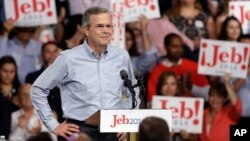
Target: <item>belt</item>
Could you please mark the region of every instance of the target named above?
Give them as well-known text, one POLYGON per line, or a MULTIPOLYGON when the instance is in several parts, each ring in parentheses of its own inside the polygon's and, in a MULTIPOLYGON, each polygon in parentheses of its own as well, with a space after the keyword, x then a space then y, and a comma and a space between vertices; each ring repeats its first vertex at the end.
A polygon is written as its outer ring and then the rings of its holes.
POLYGON ((68 118, 67 117, 66 122, 72 123, 83 126, 84 127, 92 128, 98 130, 100 129, 100 126, 93 125, 89 124, 84 121, 81 121, 73 119, 68 118))

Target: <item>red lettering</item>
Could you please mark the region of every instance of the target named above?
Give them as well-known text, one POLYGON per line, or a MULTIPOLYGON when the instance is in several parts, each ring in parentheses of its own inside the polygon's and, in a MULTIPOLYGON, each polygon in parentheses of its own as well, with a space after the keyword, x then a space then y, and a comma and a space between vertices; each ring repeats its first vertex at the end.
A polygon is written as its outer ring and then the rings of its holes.
POLYGON ((191 118, 193 116, 193 112, 191 108, 187 108, 186 105, 186 103, 184 102, 180 102, 181 104, 181 110, 180 117, 183 118, 191 118))
MULTIPOLYGON (((32 1, 31 3, 26 3, 28 2, 21 4, 20 5, 19 0, 13 0, 14 6, 14 17, 12 17, 13 20, 17 20, 18 19, 20 14, 19 12, 23 13, 24 14, 28 14, 34 12, 42 12, 46 9, 46 5, 43 1, 33 0, 32 1)), ((47 7, 50 8, 50 0, 47 0, 47 7)))
POLYGON ((138 4, 141 5, 147 5, 149 2, 149 0, 138 0, 138 4))
POLYGON ((33 0, 32 3, 33 1, 33 8, 34 12, 43 12, 44 11, 46 7, 44 3, 40 1, 41 2, 37 2, 37 0, 33 0))
POLYGON ((179 110, 177 108, 173 107, 170 107, 172 108, 168 108, 172 110, 172 118, 178 118, 179 114, 179 110))
POLYGON ((229 54, 226 52, 222 52, 221 54, 220 52, 219 59, 220 61, 224 63, 228 62, 229 60, 228 61, 229 57, 229 54))
POLYGON ((12 17, 13 20, 17 20, 19 17, 19 11, 18 4, 19 6, 18 1, 19 0, 14 0, 14 12, 15 10, 14 14, 15 13, 14 17, 12 17))
POLYGON ((218 50, 219 46, 218 45, 214 45, 214 51, 213 55, 214 53, 213 59, 212 63, 213 62, 212 64, 208 63, 207 62, 207 66, 212 67, 216 65, 217 63, 218 50))
POLYGON ((123 124, 128 124, 129 123, 129 119, 124 116, 126 115, 122 115, 123 124))
POLYGON ((122 124, 122 119, 120 118, 117 119, 117 124, 122 124))
POLYGON ((25 3, 21 5, 21 9, 20 7, 22 13, 27 14, 31 12, 31 5, 27 3, 25 3))
POLYGON ((250 20, 250 11, 246 11, 246 19, 249 20, 250 20))
POLYGON ((241 54, 237 53, 236 52, 236 48, 234 48, 236 47, 232 48, 232 53, 231 62, 234 63, 238 64, 242 61, 242 57, 241 54))
MULTIPOLYGON (((249 51, 247 50, 250 50, 246 47, 245 46, 244 51, 243 59, 246 63, 247 59, 247 55, 249 51)), ((250 62, 250 61, 249 60, 249 62, 250 62)))
POLYGON ((125 6, 130 8, 135 6, 136 4, 136 0, 124 0, 124 2, 125 6))
POLYGON ((244 6, 240 6, 239 9, 240 7, 240 21, 243 25, 244 21, 244 6))
MULTIPOLYGON (((241 5, 239 6, 240 14, 239 20, 241 23, 242 24, 246 23, 244 22, 250 20, 250 11, 245 11, 244 6, 245 5, 241 5)), ((233 8, 230 9, 234 10, 236 8, 231 9, 233 8)))
POLYGON ((124 3, 126 7, 133 7, 143 5, 148 5, 149 1, 150 0, 124 0, 124 3))
POLYGON ((161 104, 161 109, 167 109, 167 100, 161 100, 160 103, 161 103, 160 106, 161 104))
POLYGON ((202 53, 201 57, 202 55, 201 60, 201 65, 204 66, 206 62, 206 54, 204 49, 202 52, 202 53))
MULTIPOLYGON (((220 49, 220 46, 218 45, 213 45, 213 56, 211 61, 209 63, 207 60, 208 57, 205 50, 202 50, 201 55, 201 64, 202 66, 207 65, 209 67, 215 67, 213 66, 217 65, 218 61, 224 63, 229 63, 239 64, 243 62, 241 61, 244 61, 246 57, 246 54, 241 54, 241 52, 237 52, 236 47, 232 47, 230 48, 231 54, 230 52, 222 51, 218 50, 220 49)), ((245 49, 243 53, 246 52, 245 49)))
MULTIPOLYGON (((187 119, 192 117, 194 112, 190 107, 189 109, 186 105, 186 102, 184 101, 180 101, 180 107, 178 106, 179 107, 174 106, 170 106, 166 105, 168 104, 168 101, 166 100, 162 100, 160 101, 161 105, 160 103, 162 109, 168 109, 172 110, 172 118, 176 118, 180 117, 181 118, 185 118, 187 119)), ((198 104, 197 106, 199 106, 198 104)), ((197 108, 196 106, 195 108, 197 108)))

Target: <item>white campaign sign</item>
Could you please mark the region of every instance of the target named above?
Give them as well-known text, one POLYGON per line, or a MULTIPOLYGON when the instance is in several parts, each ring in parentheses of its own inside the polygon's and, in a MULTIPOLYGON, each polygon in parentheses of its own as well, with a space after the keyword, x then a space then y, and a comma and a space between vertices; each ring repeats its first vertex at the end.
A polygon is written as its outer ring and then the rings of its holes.
POLYGON ((4 4, 6 16, 6 19, 12 18, 11 19, 15 20, 15 26, 24 27, 31 26, 46 25, 50 24, 54 24, 57 22, 57 18, 55 1, 53 0, 4 0, 4 4))
POLYGON ((242 27, 244 33, 250 33, 250 1, 230 1, 229 4, 229 15, 233 15, 238 18, 238 19, 241 23, 242 27))
POLYGON ((146 117, 152 116, 159 117, 163 119, 168 123, 169 129, 173 129, 171 128, 172 118, 172 111, 170 110, 144 110, 140 109, 142 110, 101 110, 101 117, 100 132, 138 132, 140 122, 146 117))
POLYGON ((247 74, 247 68, 249 60, 249 58, 250 44, 240 43, 227 41, 213 40, 202 39, 201 41, 198 68, 198 73, 200 74, 211 75, 222 76, 226 73, 231 73, 232 78, 233 77, 242 78, 246 78, 247 74))
POLYGON ((123 6, 119 1, 115 0, 111 0, 111 4, 112 18, 113 26, 114 28, 112 37, 111 41, 111 45, 115 46, 116 47, 125 48, 125 29, 123 10, 123 6))
POLYGON ((180 97, 160 96, 153 96, 152 104, 152 108, 155 109, 167 109, 172 110, 172 128, 174 132, 180 132, 181 129, 185 130, 190 133, 202 133, 203 113, 204 99, 202 98, 198 98, 180 97))
POLYGON ((160 16, 160 14, 158 0, 116 0, 116 3, 120 3, 121 4, 123 8, 124 20, 125 23, 130 22, 137 21, 139 16, 143 14, 148 18, 151 19, 155 18, 159 18, 160 16))

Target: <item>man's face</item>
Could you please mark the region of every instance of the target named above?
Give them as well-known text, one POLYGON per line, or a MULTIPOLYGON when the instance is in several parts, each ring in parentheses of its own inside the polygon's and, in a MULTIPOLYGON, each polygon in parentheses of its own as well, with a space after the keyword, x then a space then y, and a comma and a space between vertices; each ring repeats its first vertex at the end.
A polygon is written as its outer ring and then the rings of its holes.
POLYGON ((172 37, 171 41, 170 42, 166 48, 167 52, 168 58, 173 61, 177 61, 182 57, 183 53, 182 42, 181 38, 177 37, 172 37))
POLYGON ((33 28, 29 27, 17 27, 13 30, 15 31, 14 34, 15 32, 15 37, 19 40, 23 42, 27 42, 31 39, 33 32, 33 28))
POLYGON ((90 46, 102 47, 106 47, 109 42, 110 42, 113 31, 112 21, 111 16, 109 13, 101 13, 103 14, 93 15, 90 18, 90 23, 89 27, 86 27, 86 34, 88 38, 88 42, 90 46))

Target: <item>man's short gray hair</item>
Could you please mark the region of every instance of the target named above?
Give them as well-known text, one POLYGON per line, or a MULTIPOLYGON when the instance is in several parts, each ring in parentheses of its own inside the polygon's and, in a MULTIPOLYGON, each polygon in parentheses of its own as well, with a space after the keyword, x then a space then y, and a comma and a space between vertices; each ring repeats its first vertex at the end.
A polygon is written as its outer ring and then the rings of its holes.
POLYGON ((82 20, 82 26, 85 27, 90 25, 90 16, 92 15, 96 15, 104 13, 110 13, 110 11, 108 9, 100 7, 91 7, 89 8, 84 12, 82 20))

